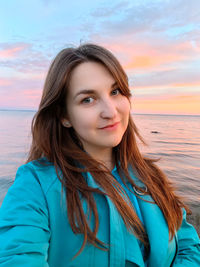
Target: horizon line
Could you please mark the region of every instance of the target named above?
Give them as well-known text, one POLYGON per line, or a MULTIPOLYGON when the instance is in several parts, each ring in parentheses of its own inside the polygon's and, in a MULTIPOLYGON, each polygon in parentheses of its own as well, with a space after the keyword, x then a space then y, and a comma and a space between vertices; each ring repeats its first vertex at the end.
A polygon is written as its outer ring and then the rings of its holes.
MULTIPOLYGON (((131 115, 153 115, 168 116, 200 116, 200 114, 176 114, 160 113, 137 113, 131 112, 131 115)), ((0 111, 22 111, 33 112, 37 112, 37 109, 21 109, 13 108, 15 109, 9 108, 0 108, 0 111)))

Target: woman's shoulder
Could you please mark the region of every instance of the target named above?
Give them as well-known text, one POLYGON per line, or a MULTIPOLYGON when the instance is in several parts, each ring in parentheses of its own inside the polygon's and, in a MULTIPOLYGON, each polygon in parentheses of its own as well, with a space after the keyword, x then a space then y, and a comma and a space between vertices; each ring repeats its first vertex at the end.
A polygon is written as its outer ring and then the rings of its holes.
POLYGON ((42 158, 39 158, 35 160, 30 161, 27 163, 20 166, 19 169, 31 169, 32 171, 39 172, 51 172, 55 170, 54 164, 51 162, 45 157, 40 157, 42 158))
POLYGON ((31 184, 33 184, 38 183, 45 193, 46 193, 53 183, 58 180, 58 178, 54 165, 49 161, 45 158, 39 158, 41 159, 34 160, 20 166, 17 171, 15 181, 15 183, 18 183, 31 186, 31 184))

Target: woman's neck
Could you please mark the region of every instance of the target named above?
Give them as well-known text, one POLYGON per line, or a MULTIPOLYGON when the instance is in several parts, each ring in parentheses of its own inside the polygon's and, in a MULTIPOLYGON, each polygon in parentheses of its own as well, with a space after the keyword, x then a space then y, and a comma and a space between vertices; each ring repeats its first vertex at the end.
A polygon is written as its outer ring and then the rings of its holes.
POLYGON ((94 159, 100 162, 106 166, 110 171, 114 168, 115 162, 113 151, 112 149, 105 149, 97 152, 95 151, 87 151, 94 159))
POLYGON ((115 164, 113 160, 109 161, 103 161, 103 163, 111 172, 113 169, 115 164))

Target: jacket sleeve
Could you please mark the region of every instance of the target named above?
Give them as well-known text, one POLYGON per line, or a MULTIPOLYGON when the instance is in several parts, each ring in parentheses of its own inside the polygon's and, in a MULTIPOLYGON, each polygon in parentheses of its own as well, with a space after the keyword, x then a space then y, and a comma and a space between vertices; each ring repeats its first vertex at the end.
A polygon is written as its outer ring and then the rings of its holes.
POLYGON ((197 233, 193 226, 186 221, 186 212, 187 211, 183 210, 183 219, 181 227, 178 231, 177 233, 178 249, 176 258, 173 266, 178 267, 183 267, 181 266, 188 267, 199 267, 200 265, 200 241, 197 233))
POLYGON ((18 169, 15 181, 8 191, 6 196, 0 209, 0 267, 7 267, 48 267, 47 259, 50 235, 48 215, 48 211, 44 194, 37 176, 29 165, 23 165, 18 169))

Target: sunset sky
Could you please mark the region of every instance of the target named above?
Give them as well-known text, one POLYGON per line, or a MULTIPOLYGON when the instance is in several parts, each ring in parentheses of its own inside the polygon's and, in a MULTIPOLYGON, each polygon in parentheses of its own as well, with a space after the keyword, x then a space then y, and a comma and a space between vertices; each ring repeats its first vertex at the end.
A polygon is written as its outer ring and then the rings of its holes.
POLYGON ((133 95, 133 103, 132 108, 134 113, 183 114, 189 114, 200 115, 200 0, 127 0, 123 1, 79 0, 72 1, 60 0, 10 0, 1 2, 0 15, 0 109, 37 109, 39 102, 45 77, 50 63, 56 54, 65 47, 77 45, 83 42, 93 42, 104 46, 113 52, 120 61, 128 74, 130 87, 133 95))

